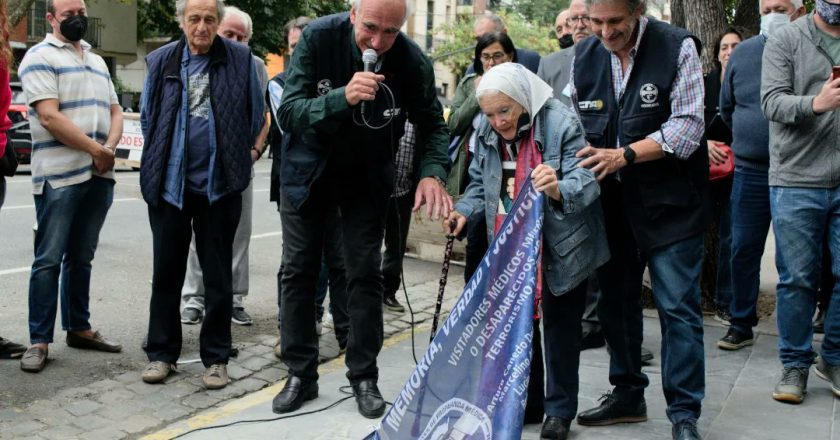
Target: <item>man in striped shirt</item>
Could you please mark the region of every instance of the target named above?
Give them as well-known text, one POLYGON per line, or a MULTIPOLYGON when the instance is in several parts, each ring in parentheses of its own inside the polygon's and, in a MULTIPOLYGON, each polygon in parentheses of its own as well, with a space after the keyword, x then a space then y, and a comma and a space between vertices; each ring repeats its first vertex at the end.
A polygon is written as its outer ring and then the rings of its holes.
POLYGON ((30 111, 33 143, 32 162, 32 180, 38 226, 34 247, 35 255, 30 279, 29 302, 29 324, 31 345, 21 359, 21 369, 36 373, 45 367, 49 345, 53 340, 60 275, 62 303, 62 329, 67 331, 66 341, 69 346, 111 352, 121 352, 121 345, 107 340, 97 331, 93 330, 89 321, 89 295, 91 267, 100 231, 113 198, 114 148, 122 134, 122 114, 107 66, 102 58, 90 51, 91 45, 81 39, 88 27, 84 0, 48 0, 46 18, 52 28, 43 41, 29 50, 19 66, 19 73, 30 111))

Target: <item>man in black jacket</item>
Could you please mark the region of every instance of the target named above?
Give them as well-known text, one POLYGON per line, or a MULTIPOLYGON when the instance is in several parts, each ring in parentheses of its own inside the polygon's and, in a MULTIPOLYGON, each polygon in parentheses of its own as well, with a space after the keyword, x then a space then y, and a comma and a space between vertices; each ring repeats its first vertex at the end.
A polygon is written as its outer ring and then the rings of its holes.
POLYGON ((326 212, 339 206, 347 273, 350 328, 345 362, 361 415, 378 419, 386 407, 377 386, 378 374, 376 359, 383 343, 381 248, 387 204, 394 187, 394 154, 407 117, 417 128, 418 183, 413 210, 427 203, 427 215, 436 220, 447 215, 453 205, 442 184, 448 173, 448 133, 436 94, 432 64, 419 48, 399 31, 410 11, 407 0, 357 0, 349 12, 317 19, 305 29, 292 58, 278 115, 281 127, 291 138, 283 150, 281 163, 282 221, 284 242, 282 283, 281 354, 291 374, 284 388, 274 399, 273 410, 279 413, 291 412, 318 395, 317 378, 318 345, 313 323, 315 306, 312 296, 320 263, 326 212), (374 50, 378 58, 372 71, 363 71, 362 51, 374 50))

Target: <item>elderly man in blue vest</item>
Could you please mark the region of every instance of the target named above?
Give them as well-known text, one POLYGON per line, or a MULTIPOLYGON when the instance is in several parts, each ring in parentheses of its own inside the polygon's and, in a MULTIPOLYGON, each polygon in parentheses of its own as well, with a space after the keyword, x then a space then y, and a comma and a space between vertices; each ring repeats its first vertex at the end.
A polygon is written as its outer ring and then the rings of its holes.
POLYGON ((615 388, 599 407, 578 414, 578 424, 595 426, 648 420, 643 392, 649 380, 641 370, 642 313, 639 300, 643 269, 648 264, 662 331, 662 382, 674 439, 700 439, 696 426, 704 393, 704 345, 699 283, 703 253, 703 235, 708 215, 708 159, 703 134, 703 90, 698 41, 686 31, 644 16, 644 2, 637 0, 586 0, 595 39, 586 39, 577 46, 572 75, 572 100, 584 126, 589 146, 577 154, 585 158, 580 164, 593 170, 599 178, 611 259, 598 273, 602 292, 598 313, 606 341, 611 348, 610 381, 615 388))
POLYGON ((141 375, 146 383, 162 382, 175 366, 181 350, 181 331, 179 309, 181 287, 184 282, 189 245, 193 231, 196 235, 196 249, 203 272, 205 292, 205 316, 200 335, 200 355, 205 368, 203 383, 209 389, 223 388, 229 382, 226 367, 231 350, 232 280, 232 244, 242 208, 242 194, 250 182, 252 157, 250 151, 264 123, 263 92, 248 47, 217 36, 217 29, 224 15, 224 0, 177 0, 176 13, 184 34, 180 39, 153 52, 147 57, 148 73, 144 87, 141 120, 146 143, 140 176, 142 194, 147 203, 153 238, 153 281, 146 352, 150 362, 141 375))

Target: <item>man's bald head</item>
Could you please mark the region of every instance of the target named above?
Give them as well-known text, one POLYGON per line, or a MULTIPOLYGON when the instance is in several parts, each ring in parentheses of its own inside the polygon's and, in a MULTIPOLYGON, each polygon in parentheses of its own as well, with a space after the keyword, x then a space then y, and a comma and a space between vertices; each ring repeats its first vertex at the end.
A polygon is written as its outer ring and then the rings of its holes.
POLYGON ((566 21, 569 16, 569 10, 567 9, 560 12, 556 17, 554 30, 557 38, 561 38, 562 35, 567 34, 571 34, 571 28, 566 25, 566 21))

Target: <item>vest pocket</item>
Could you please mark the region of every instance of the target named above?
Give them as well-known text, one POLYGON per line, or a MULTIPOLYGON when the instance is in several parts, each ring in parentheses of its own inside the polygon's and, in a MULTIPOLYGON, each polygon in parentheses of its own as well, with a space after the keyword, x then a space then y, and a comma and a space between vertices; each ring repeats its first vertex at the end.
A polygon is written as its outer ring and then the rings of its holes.
POLYGON ((586 141, 594 147, 601 148, 608 148, 613 145, 610 141, 605 139, 606 135, 607 127, 609 123, 609 116, 602 113, 593 113, 582 111, 579 112, 580 119, 585 131, 586 141))

